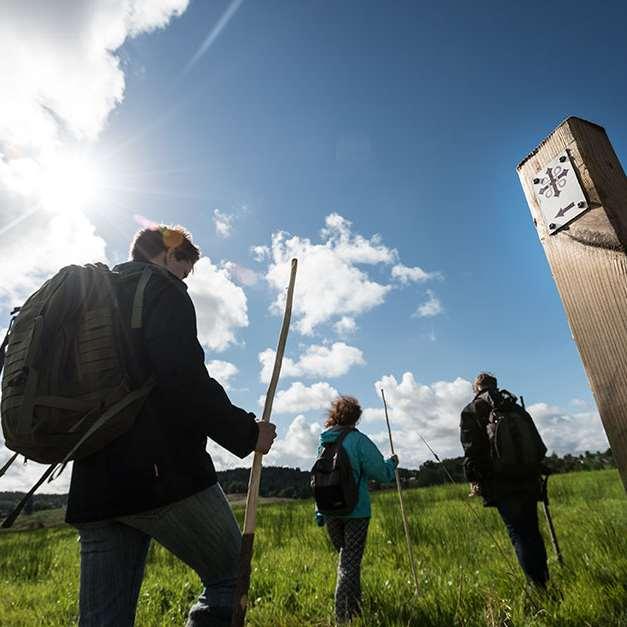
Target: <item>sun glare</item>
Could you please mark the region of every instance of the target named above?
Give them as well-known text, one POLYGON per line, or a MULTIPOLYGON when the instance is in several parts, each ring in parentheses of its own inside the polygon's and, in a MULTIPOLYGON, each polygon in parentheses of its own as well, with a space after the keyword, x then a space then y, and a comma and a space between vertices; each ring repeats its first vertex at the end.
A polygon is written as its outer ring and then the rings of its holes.
POLYGON ((44 209, 57 213, 74 212, 84 210, 89 203, 95 200, 98 191, 102 186, 98 170, 93 162, 83 155, 67 154, 58 154, 42 167, 40 193, 41 204, 44 209))

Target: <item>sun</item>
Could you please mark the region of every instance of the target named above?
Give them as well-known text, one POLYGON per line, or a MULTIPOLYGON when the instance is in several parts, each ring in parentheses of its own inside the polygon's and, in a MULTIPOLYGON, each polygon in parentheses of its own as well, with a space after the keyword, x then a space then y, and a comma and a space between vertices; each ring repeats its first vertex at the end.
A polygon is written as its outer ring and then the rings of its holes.
POLYGON ((58 152, 41 164, 41 173, 39 195, 42 208, 48 211, 56 213, 72 213, 85 210, 89 204, 95 200, 102 189, 102 176, 95 163, 87 156, 83 154, 70 152, 58 152))

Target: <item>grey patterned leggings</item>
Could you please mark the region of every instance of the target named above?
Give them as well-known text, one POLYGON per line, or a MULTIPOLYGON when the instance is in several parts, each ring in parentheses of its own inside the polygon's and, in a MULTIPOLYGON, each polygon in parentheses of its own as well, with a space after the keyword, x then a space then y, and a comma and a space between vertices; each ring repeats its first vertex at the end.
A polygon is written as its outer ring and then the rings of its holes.
POLYGON ((344 622, 361 613, 361 594, 360 577, 361 563, 366 543, 369 522, 370 518, 327 518, 327 524, 328 534, 335 548, 339 553, 339 558, 335 596, 335 613, 337 622, 344 622))

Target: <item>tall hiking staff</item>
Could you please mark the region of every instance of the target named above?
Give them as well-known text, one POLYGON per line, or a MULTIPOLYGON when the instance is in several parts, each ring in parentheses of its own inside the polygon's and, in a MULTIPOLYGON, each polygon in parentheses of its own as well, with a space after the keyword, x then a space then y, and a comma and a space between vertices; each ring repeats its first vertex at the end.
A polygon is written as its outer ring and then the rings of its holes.
MULTIPOLYGON (((240 558, 240 569, 235 591, 235 602, 231 627, 243 627, 247 606, 256 521, 256 512, 262 465, 263 453, 255 452, 250 474, 245 511, 244 528, 240 558)), ((271 380, 265 400, 262 421, 266 422, 270 420, 273 401, 279 378, 290 323, 294 289, 297 267, 297 259, 292 259, 290 279, 287 294, 284 316, 279 338, 271 380)))
MULTIPOLYGON (((415 585, 415 593, 419 594, 419 587, 418 578, 413 555, 412 547, 407 520, 404 508, 400 478, 398 466, 395 469, 395 477, 396 481, 401 513, 407 545, 410 564, 415 585)), ((387 405, 383 389, 381 389, 381 394, 383 402, 391 450, 392 455, 395 455, 394 447, 388 413, 387 405)))
MULTIPOLYGON (((558 562, 561 567, 563 564, 563 556, 562 556, 553 522, 550 510, 548 491, 548 480, 549 476, 548 473, 541 477, 541 492, 543 509, 547 523, 551 539, 552 546, 558 562)), ((523 397, 521 395, 520 399, 522 408, 526 411, 523 397)))
POLYGON ((544 475, 541 480, 542 500, 544 513, 546 518, 547 524, 550 534, 552 544, 558 563, 563 567, 563 557, 560 550, 557 538, 550 511, 548 492, 548 481, 549 475, 544 475))

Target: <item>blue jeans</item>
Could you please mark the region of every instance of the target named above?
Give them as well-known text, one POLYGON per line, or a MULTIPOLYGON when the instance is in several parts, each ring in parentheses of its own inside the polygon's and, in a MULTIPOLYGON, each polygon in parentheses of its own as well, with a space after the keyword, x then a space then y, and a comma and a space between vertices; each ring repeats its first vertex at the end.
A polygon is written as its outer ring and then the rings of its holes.
POLYGON ((538 522, 536 497, 525 494, 513 494, 496 500, 495 504, 506 526, 520 565, 525 574, 532 582, 541 587, 545 587, 549 577, 547 563, 547 555, 543 539, 540 533, 538 522))
POLYGON ((189 612, 187 627, 220 627, 230 625, 235 583, 238 575, 241 532, 219 484, 178 502, 153 510, 101 522, 78 525, 81 548, 79 627, 129 627, 134 624, 136 608, 148 550, 152 537, 197 572, 204 586, 204 590, 189 612))

